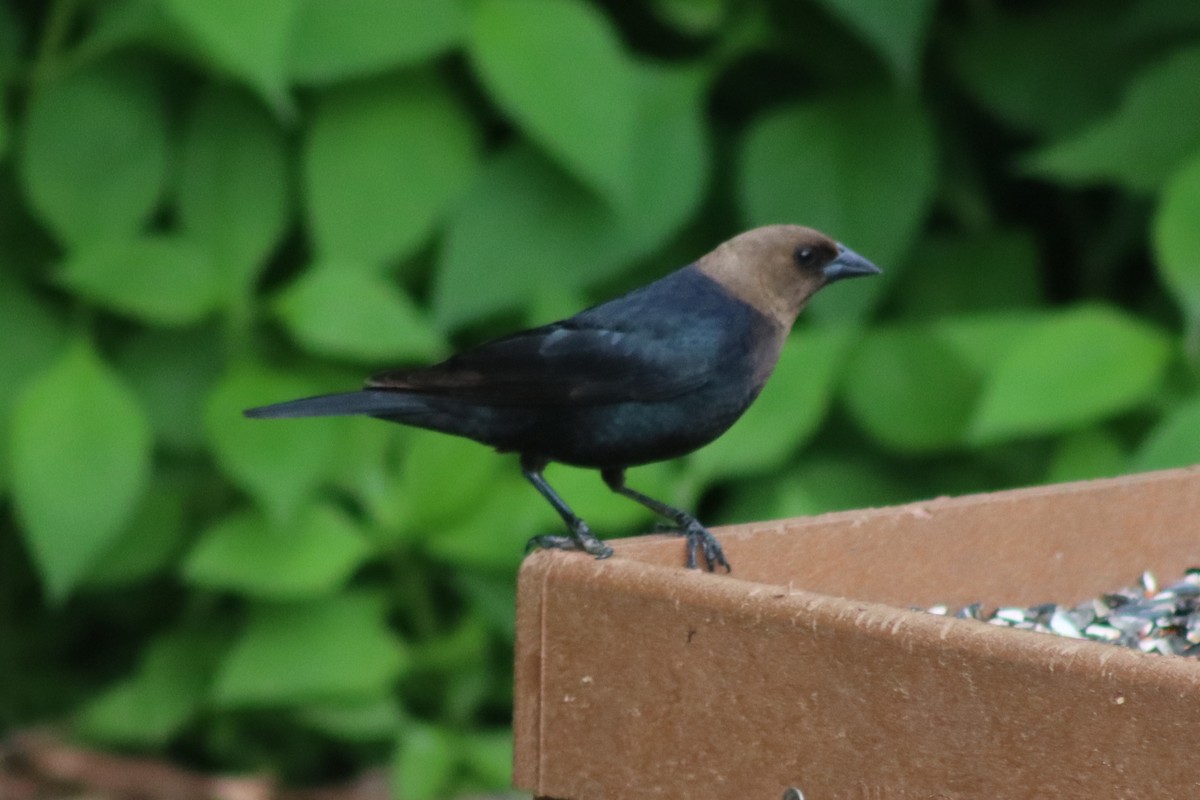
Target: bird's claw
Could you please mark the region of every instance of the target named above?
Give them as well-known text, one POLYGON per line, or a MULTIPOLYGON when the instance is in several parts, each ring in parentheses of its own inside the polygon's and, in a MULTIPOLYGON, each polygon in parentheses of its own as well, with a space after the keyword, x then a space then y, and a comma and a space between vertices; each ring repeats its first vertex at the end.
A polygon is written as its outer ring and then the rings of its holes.
POLYGON ((723 567, 726 573, 731 573, 731 566, 727 559, 719 542, 712 533, 697 522, 693 522, 685 528, 683 535, 687 537, 688 543, 688 560, 690 568, 696 568, 696 554, 697 548, 702 552, 707 570, 714 573, 718 566, 723 567))
POLYGON ((574 531, 571 535, 554 535, 550 534, 535 536, 528 540, 525 549, 526 555, 536 549, 548 549, 581 550, 599 559, 604 559, 613 555, 613 550, 584 527, 583 531, 574 531))
POLYGON ((656 523, 655 531, 674 533, 687 539, 687 559, 686 564, 689 569, 696 569, 698 565, 697 553, 702 553, 708 572, 715 572, 717 567, 723 567, 727 574, 731 572, 731 566, 724 554, 723 549, 716 537, 695 519, 690 519, 682 524, 656 523))
MULTIPOLYGON (((678 524, 656 523, 655 530, 671 532, 687 539, 687 568, 698 569, 698 554, 702 555, 708 572, 715 572, 718 567, 723 567, 727 574, 732 570, 718 539, 697 520, 690 518, 678 524)), ((528 540, 525 550, 527 554, 536 549, 551 549, 580 550, 602 560, 613 555, 613 549, 595 536, 586 525, 581 525, 568 535, 550 534, 535 536, 528 540)))

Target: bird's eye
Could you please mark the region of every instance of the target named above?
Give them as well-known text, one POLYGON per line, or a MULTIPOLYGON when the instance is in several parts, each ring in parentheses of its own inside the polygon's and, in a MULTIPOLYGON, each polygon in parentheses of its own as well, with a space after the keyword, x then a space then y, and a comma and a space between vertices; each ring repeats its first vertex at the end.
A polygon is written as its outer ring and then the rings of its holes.
POLYGON ((817 252, 813 247, 803 246, 796 249, 794 253, 794 261, 801 267, 809 267, 813 265, 817 258, 817 252))

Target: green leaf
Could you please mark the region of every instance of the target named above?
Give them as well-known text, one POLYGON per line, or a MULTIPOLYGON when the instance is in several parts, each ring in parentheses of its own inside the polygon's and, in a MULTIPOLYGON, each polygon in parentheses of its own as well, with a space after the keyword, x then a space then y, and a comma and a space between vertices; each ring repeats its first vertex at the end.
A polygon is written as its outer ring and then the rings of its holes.
POLYGON ((474 189, 450 222, 435 279, 433 306, 438 325, 451 329, 477 317, 524 306, 546 281, 561 282, 570 288, 580 288, 598 275, 612 275, 621 263, 622 247, 612 234, 615 221, 601 203, 530 147, 518 145, 496 155, 484 169, 474 189))
POLYGON ((117 355, 116 364, 124 379, 135 392, 151 423, 158 443, 181 451, 199 451, 205 446, 202 413, 204 399, 220 377, 226 363, 220 331, 212 326, 198 327, 166 331, 144 330, 130 337, 125 347, 117 355))
POLYGON ((1093 124, 1075 135, 1036 152, 1026 160, 1025 166, 1030 172, 1074 184, 1115 183, 1134 191, 1153 191, 1171 176, 1183 161, 1200 148, 1200 94, 1194 90, 1200 71, 1200 48, 1194 47, 1176 52, 1166 60, 1145 69, 1131 83, 1118 109, 1110 116, 1093 124))
POLYGON ((472 731, 467 734, 463 756, 472 773, 479 778, 484 788, 490 791, 502 791, 511 784, 513 764, 513 737, 510 729, 490 731, 472 731))
POLYGON ((310 268, 275 299, 274 307, 291 334, 301 345, 314 354, 378 364, 392 360, 400 362, 429 360, 443 350, 444 344, 407 294, 395 287, 391 281, 354 266, 335 262, 320 264, 310 268))
POLYGON ((222 645, 219 640, 195 631, 177 631, 158 637, 148 646, 136 671, 131 677, 115 684, 84 707, 78 720, 79 731, 85 736, 109 744, 144 747, 163 747, 195 716, 203 704, 222 645))
POLYGON ((907 0, 901 3, 890 0, 822 0, 822 4, 865 38, 891 68, 901 83, 912 84, 915 80, 937 0, 907 0))
POLYGON ((137 231, 158 203, 166 175, 168 136, 161 101, 151 71, 110 62, 75 71, 44 85, 32 94, 25 123, 19 173, 34 210, 64 245, 79 245, 102 239, 127 236, 137 231))
POLYGON ((702 201, 709 178, 712 150, 705 125, 705 72, 697 69, 671 69, 656 65, 639 66, 636 75, 637 100, 635 120, 635 140, 631 155, 632 170, 629 180, 630 192, 627 205, 618 209, 620 228, 616 233, 625 242, 632 253, 650 252, 656 249, 694 214, 702 201))
POLYGON ((806 516, 832 511, 882 506, 912 500, 913 490, 899 480, 895 472, 885 469, 875 459, 831 454, 809 456, 797 467, 786 473, 780 480, 767 482, 757 481, 735 487, 726 514, 730 522, 750 522, 806 516))
MULTIPOLYGON (((44 369, 44 365, 55 360, 67 342, 65 326, 48 304, 36 298, 11 270, 0 268, 0 340, 4 343, 0 350, 0 411, 0 431, 8 431, 10 414, 26 384, 44 369)), ((7 448, 0 448, 0 488, 8 475, 10 454, 7 448)))
POLYGON ((414 672, 442 672, 460 670, 466 665, 479 664, 490 646, 490 634, 482 617, 476 614, 463 615, 453 629, 432 638, 424 639, 413 648, 411 662, 414 672))
POLYGON ((698 72, 647 67, 637 71, 638 102, 636 118, 638 144, 632 155, 635 167, 626 208, 611 210, 537 151, 523 144, 512 146, 492 159, 450 225, 434 289, 434 313, 441 327, 452 328, 480 316, 534 306, 572 296, 611 278, 634 258, 656 251, 692 217, 703 197, 709 176, 710 148, 702 120, 703 83, 698 72), (510 261, 496 262, 496 254, 513 254, 510 261), (482 263, 496 268, 480 269, 482 263))
POLYGON ((792 336, 785 345, 775 370, 759 398, 731 430, 690 457, 689 469, 702 485, 716 479, 769 472, 779 468, 816 433, 825 416, 855 333, 849 328, 831 328, 825 329, 808 328, 792 336))
POLYGON ((619 208, 626 206, 633 169, 631 154, 634 142, 637 89, 634 65, 622 48, 614 30, 596 6, 575 0, 482 0, 476 4, 469 37, 469 54, 473 65, 492 98, 567 169, 619 208))
POLYGON ((282 131, 257 103, 242 93, 227 87, 211 87, 201 92, 189 116, 183 138, 178 193, 178 209, 182 230, 203 247, 217 267, 222 298, 228 303, 246 293, 285 230, 289 212, 288 152, 282 131))
POLYGON ((184 536, 185 494, 181 481, 172 481, 156 476, 151 482, 138 508, 113 544, 97 557, 83 582, 84 586, 102 588, 127 585, 144 580, 163 571, 178 552, 184 536))
POLYGON ((1143 471, 1181 467, 1200 463, 1200 398, 1193 398, 1174 408, 1162 418, 1141 444, 1134 457, 1133 464, 1135 470, 1143 471))
POLYGON ((849 364, 843 392, 847 410, 858 425, 883 445, 897 451, 915 453, 944 450, 962 442, 977 401, 982 375, 966 362, 935 332, 923 327, 909 325, 872 331, 858 346, 849 364))
POLYGON ((471 440, 428 431, 414 431, 407 441, 401 455, 400 479, 392 481, 397 502, 405 507, 405 526, 437 535, 441 528, 470 515, 478 510, 478 496, 483 488, 491 485, 507 460, 498 456, 491 449, 471 440))
POLYGON ((406 661, 405 650, 388 628, 384 605, 375 598, 359 593, 350 593, 302 603, 264 605, 254 609, 246 627, 221 664, 214 689, 215 700, 225 707, 270 706, 295 706, 344 698, 348 700, 383 693, 399 675, 406 661))
POLYGON ((472 573, 464 571, 457 571, 454 583, 461 595, 470 601, 468 607, 472 615, 485 622, 489 630, 505 644, 511 646, 515 636, 516 583, 509 575, 501 574, 472 573))
POLYGON ((427 77, 389 78, 331 89, 320 99, 308 134, 304 156, 306 203, 319 260, 352 260, 377 268, 409 255, 427 238, 443 215, 458 201, 475 173, 479 155, 474 126, 467 115, 442 84, 427 77))
POLYGON ((713 35, 721 30, 731 19, 731 4, 724 0, 655 0, 650 4, 654 13, 663 22, 684 34, 697 37, 713 35))
MULTIPOLYGON (((1164 41, 1181 41, 1184 36, 1200 34, 1200 6, 1188 3, 1180 3, 1175 0, 1143 0, 1130 6, 1119 5, 1126 13, 1117 20, 1107 19, 1108 24, 1114 27, 1131 42, 1141 47, 1154 46, 1164 41)), ((1090 3, 1081 5, 1084 10, 1090 10, 1094 7, 1090 3)))
POLYGON ((1086 480, 1119 475, 1127 470, 1128 458, 1119 439, 1107 430, 1097 428, 1083 430, 1065 437, 1058 445, 1051 459, 1045 478, 1046 483, 1086 480))
MULTIPOLYGON (((410 436, 419 434, 419 429, 384 422, 370 417, 360 416, 339 420, 337 447, 331 465, 331 481, 334 486, 344 491, 358 503, 369 523, 368 532, 377 535, 379 529, 392 530, 401 515, 389 501, 396 491, 395 468, 396 454, 402 451, 410 436)), ((362 377, 357 374, 346 385, 351 386, 362 377)))
POLYGON ((9 146, 10 136, 10 126, 7 114, 5 109, 0 108, 0 162, 4 161, 9 146))
POLYGON ((569 287, 560 282, 555 281, 541 284, 535 287, 531 287, 532 297, 526 299, 524 306, 524 319, 532 321, 537 324, 550 320, 564 319, 576 314, 582 309, 594 304, 592 296, 581 288, 569 287))
POLYGON ((75 251, 64 265, 60 276, 63 282, 83 296, 110 310, 153 324, 168 326, 195 323, 214 310, 218 299, 218 281, 215 264, 198 245, 181 237, 166 234, 98 241, 75 251))
POLYGON ((978 102, 1010 126, 1025 132, 1055 136, 1069 135, 1115 106, 1137 50, 1127 49, 1120 41, 1122 30, 1112 19, 1118 11, 1114 3, 1081 2, 1065 4, 1035 4, 1027 11, 979 16, 974 24, 946 37, 955 76, 978 102))
POLYGON ((958 317, 945 317, 932 321, 929 326, 954 353, 960 359, 979 374, 988 373, 1006 355, 1014 341, 1033 335, 1052 315, 1044 309, 980 313, 958 317))
POLYGON ((233 367, 214 388, 207 398, 203 412, 205 428, 218 464, 224 472, 255 496, 275 524, 293 523, 295 513, 308 499, 327 473, 337 448, 338 419, 265 420, 247 419, 242 416, 242 409, 321 393, 321 387, 296 376, 270 371, 250 365, 233 367))
POLYGON ((165 11, 162 3, 143 0, 110 0, 89 10, 88 24, 82 29, 79 44, 73 47, 71 55, 79 64, 101 59, 127 48, 148 47, 197 60, 195 49, 186 39, 186 35, 165 11))
POLYGON ((464 666, 459 666, 452 674, 445 691, 444 714, 451 720, 469 720, 478 719, 486 713, 486 708, 498 702, 511 706, 511 696, 495 697, 510 688, 505 686, 503 690, 497 691, 496 669, 488 664, 481 652, 479 657, 464 666))
POLYGON ((12 79, 19 65, 22 41, 24 33, 11 5, 0 5, 0 85, 7 85, 12 79))
POLYGON ((1016 340, 985 378, 980 402, 971 424, 970 436, 976 443, 983 444, 1073 430, 1130 409, 1150 399, 1157 391, 1170 356, 1170 346, 1162 330, 1106 306, 1084 305, 1058 313, 1016 340))
POLYGON ((1200 325, 1200 151, 1195 155, 1170 178, 1163 190, 1160 203, 1153 219, 1153 242, 1159 275, 1187 316, 1193 331, 1200 325))
POLYGON ((876 280, 821 296, 807 313, 819 319, 844 322, 863 317, 897 273, 894 268, 915 239, 933 195, 937 177, 934 142, 929 124, 920 108, 901 98, 878 95, 862 95, 795 105, 766 115, 753 124, 742 147, 738 190, 743 214, 753 226, 784 222, 808 225, 823 231, 883 267, 885 280, 876 280))
POLYGON ((298 8, 298 0, 258 0, 249 4, 236 0, 160 0, 163 8, 195 41, 215 65, 242 80, 259 92, 278 113, 290 114, 292 102, 288 95, 286 79, 289 43, 298 8))
MULTIPOLYGON (((415 528, 408 533, 420 537, 425 551, 433 558, 458 570, 514 574, 524 555, 525 545, 531 537, 539 534, 565 532, 561 520, 545 500, 513 469, 510 474, 499 473, 486 486, 466 488, 454 496, 468 509, 468 513, 436 528, 415 528)), ((591 525, 596 522, 591 514, 592 506, 578 503, 581 498, 569 493, 573 487, 562 485, 561 476, 567 470, 557 470, 550 478, 552 484, 591 525)), ((607 536, 611 530, 594 528, 598 535, 607 536)), ((588 475, 597 485, 601 485, 593 473, 588 475)))
POLYGON ((324 504, 310 508, 292 524, 278 528, 256 513, 242 513, 224 520, 202 533, 196 545, 183 561, 183 575, 194 585, 233 591, 244 595, 277 600, 300 599, 326 594, 342 585, 369 555, 370 548, 355 523, 342 512, 324 504))
POLYGON ((930 236, 913 249, 913 256, 904 269, 903 289, 894 299, 904 317, 938 319, 950 314, 961 315, 969 312, 1037 306, 1041 301, 1039 256, 1030 232, 1021 230, 990 230, 978 235, 930 236))
POLYGON ((408 800, 435 800, 449 796, 449 791, 460 756, 458 743, 444 730, 433 725, 411 724, 402 730, 397 748, 392 760, 390 785, 394 796, 408 800))
POLYGON ((114 541, 131 518, 145 490, 151 458, 149 427, 132 394, 85 342, 79 342, 27 386, 14 407, 11 430, 12 492, 21 530, 51 600, 62 601, 114 541))
POLYGON ((395 740, 397 732, 402 723, 403 712, 395 697, 389 692, 362 699, 313 703, 300 710, 299 717, 305 724, 323 732, 347 741, 362 742, 389 742, 395 740))
POLYGON ((296 81, 312 84, 325 84, 378 73, 427 61, 458 44, 465 34, 467 18, 458 0, 337 0, 300 0, 290 50, 290 74, 296 81))

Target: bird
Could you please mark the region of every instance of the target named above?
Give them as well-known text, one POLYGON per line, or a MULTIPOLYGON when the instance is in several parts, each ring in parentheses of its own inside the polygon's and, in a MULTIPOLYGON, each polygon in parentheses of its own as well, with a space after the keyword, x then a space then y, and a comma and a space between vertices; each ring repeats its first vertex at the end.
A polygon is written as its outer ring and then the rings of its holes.
POLYGON ((797 224, 761 226, 734 236, 694 262, 630 292, 559 321, 501 336, 424 367, 391 369, 371 376, 360 390, 293 400, 244 410, 250 419, 361 415, 473 439, 502 453, 517 453, 522 474, 560 515, 568 533, 535 535, 526 548, 579 549, 600 559, 613 552, 547 482, 543 471, 552 462, 597 470, 610 489, 670 521, 670 528, 686 539, 686 567, 696 569, 700 554, 708 571, 732 569, 717 538, 694 516, 625 485, 627 468, 684 456, 721 436, 753 403, 771 374, 793 323, 814 293, 833 282, 882 272, 873 263, 823 233, 797 224))

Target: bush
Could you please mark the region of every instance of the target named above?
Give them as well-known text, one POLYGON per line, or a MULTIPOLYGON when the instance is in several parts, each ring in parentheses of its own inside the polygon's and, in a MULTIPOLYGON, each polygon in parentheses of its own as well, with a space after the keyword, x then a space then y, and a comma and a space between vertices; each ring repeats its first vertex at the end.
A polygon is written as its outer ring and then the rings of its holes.
MULTIPOLYGON (((885 277, 824 293, 805 315, 760 403, 725 438, 685 460, 634 470, 631 484, 702 511, 711 523, 742 521, 1198 462, 1200 457, 1200 5, 1160 0, 996 4, 656 0, 646 5, 565 0, 260 0, 60 0, 0 6, 0 425, 0 490, 8 500, 0 532, 0 726, 68 719, 79 738, 225 770, 266 769, 294 782, 322 781, 391 759, 399 796, 418 799, 507 781, 514 574, 528 536, 559 530, 559 521, 508 461, 472 443, 354 418, 261 424, 241 419, 242 407, 354 386, 373 368, 432 359, 515 325, 549 320, 667 272, 747 226, 792 221, 823 229, 885 268, 885 277)), ((551 480, 605 534, 636 533, 650 523, 640 507, 612 496, 594 474, 552 467, 551 480)))

